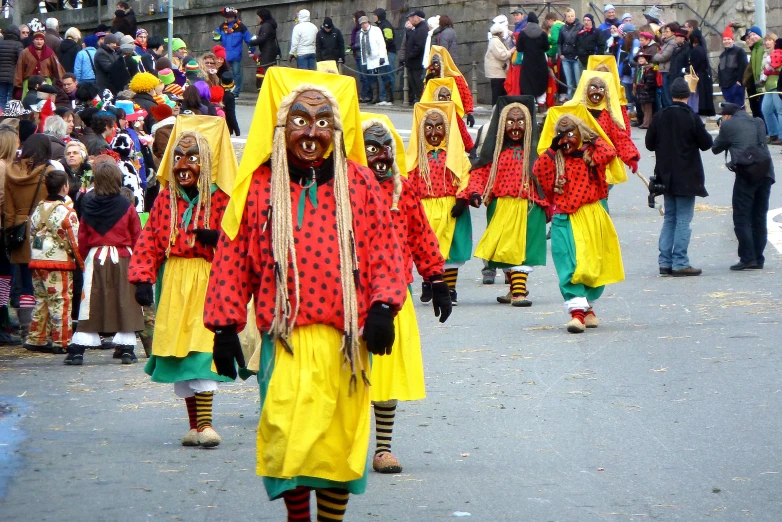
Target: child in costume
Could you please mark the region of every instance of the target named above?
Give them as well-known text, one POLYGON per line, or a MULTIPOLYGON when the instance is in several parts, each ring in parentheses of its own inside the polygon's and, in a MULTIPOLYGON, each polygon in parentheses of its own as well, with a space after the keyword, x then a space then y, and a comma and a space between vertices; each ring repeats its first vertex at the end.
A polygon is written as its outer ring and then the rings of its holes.
POLYGON ((643 113, 643 123, 638 127, 642 129, 648 129, 652 119, 652 113, 657 87, 657 72, 654 65, 651 62, 652 56, 649 54, 639 53, 632 59, 637 63, 637 67, 633 87, 633 92, 636 99, 636 103, 641 109, 643 113))
MULTIPOLYGON (((437 239, 426 218, 420 200, 410 189, 410 182, 400 175, 400 163, 404 171, 404 155, 401 149, 402 141, 386 116, 362 113, 362 124, 367 163, 380 185, 383 200, 389 210, 396 236, 404 258, 406 283, 411 284, 413 280, 412 268, 414 263, 420 275, 432 285, 434 311, 444 323, 451 311, 449 288, 443 280, 444 259, 439 250, 437 239)), ((375 415, 376 445, 372 468, 379 473, 400 473, 403 467, 391 452, 391 443, 397 402, 425 399, 425 391, 421 347, 418 327, 410 292, 395 320, 395 342, 390 356, 373 358, 371 376, 371 397, 375 415)))
POLYGON ((608 193, 606 168, 616 168, 616 151, 602 130, 583 105, 555 107, 550 109, 538 148, 539 156, 533 168, 533 173, 541 184, 552 207, 551 245, 553 258, 566 308, 572 317, 566 328, 571 333, 582 333, 585 327, 596 328, 600 324, 593 310, 594 302, 602 295, 605 285, 624 280, 624 275, 618 239, 610 218, 602 203, 608 193))
POLYGON ((464 117, 465 111, 456 81, 453 77, 445 77, 443 78, 433 78, 427 81, 425 88, 420 101, 424 103, 440 101, 440 102, 453 101, 455 105, 458 118, 457 120, 460 134, 464 143, 465 151, 470 153, 475 145, 474 141, 468 130, 465 122, 462 118, 464 117))
POLYGON ((546 211, 549 205, 544 193, 531 170, 536 158, 537 132, 534 97, 529 96, 503 97, 498 98, 487 133, 491 146, 483 147, 477 163, 470 176, 469 194, 482 194, 482 198, 487 207, 488 226, 475 251, 475 256, 488 262, 488 268, 502 268, 509 276, 511 288, 507 295, 496 299, 501 303, 509 303, 516 307, 529 307, 532 303, 528 297, 527 279, 534 266, 544 266, 546 262, 546 211))
POLYGON ((135 288, 128 280, 128 269, 134 246, 141 232, 140 220, 134 206, 120 192, 122 188, 122 173, 115 162, 107 160, 96 163, 93 178, 94 188, 82 198, 79 234, 79 251, 84 260, 84 282, 82 291, 78 325, 64 362, 68 365, 82 365, 85 348, 101 346, 100 332, 116 332, 113 340, 123 364, 130 364, 137 361, 134 351, 137 331, 141 331, 144 327, 141 307, 135 301, 135 288))
POLYGON ((340 75, 271 67, 262 86, 247 142, 258 145, 244 152, 240 174, 222 225, 224 231, 213 268, 205 310, 205 323, 215 332, 214 351, 217 372, 236 378, 235 361, 245 367, 238 333, 246 327, 248 302, 254 297, 257 329, 263 332, 258 374, 261 394, 257 473, 262 476, 269 499, 284 498, 290 520, 309 520, 310 491, 315 488, 319 521, 343 520, 349 495, 365 492, 370 413, 369 354, 388 355, 394 342, 394 315, 401 309, 406 293, 403 262, 389 214, 373 173, 356 161, 365 161, 355 81, 340 75))
POLYGON ((453 78, 456 84, 463 106, 467 124, 471 127, 475 124, 475 120, 473 115, 474 105, 472 93, 464 77, 454 62, 446 48, 432 44, 429 55, 429 62, 426 70, 425 83, 434 78, 444 78, 448 77, 453 78))
POLYGON ((44 182, 47 192, 47 197, 37 205, 30 219, 30 241, 32 253, 28 267, 32 272, 32 277, 35 301, 29 333, 26 341, 27 345, 43 347, 51 337, 53 353, 63 353, 69 344, 71 335, 71 314, 73 295, 73 271, 83 266, 82 259, 79 255, 77 245, 79 226, 76 213, 66 202, 69 188, 67 174, 62 171, 51 171, 46 173, 44 182))
MULTIPOLYGON (((457 301, 456 286, 459 268, 472 256, 472 226, 468 210, 469 206, 479 207, 481 202, 480 194, 468 195, 470 161, 461 146, 450 152, 446 150, 450 143, 460 143, 460 137, 453 123, 458 118, 453 102, 432 102, 415 104, 413 127, 406 155, 411 189, 421 200, 429 223, 437 236, 441 254, 446 259, 445 279, 450 289, 451 300, 454 305, 457 301)), ((428 281, 424 281, 420 300, 426 303, 432 300, 432 287, 428 281)))
POLYGON ((153 304, 153 285, 157 283, 157 309, 151 355, 145 369, 154 382, 173 383, 175 394, 185 399, 191 428, 182 440, 183 446, 215 447, 222 441, 212 426, 212 401, 219 382, 231 380, 212 371, 213 334, 203 325, 203 311, 210 271, 218 239, 219 224, 225 209, 237 167, 227 128, 223 119, 205 116, 185 116, 177 119, 158 174, 162 183, 168 183, 156 200, 133 254, 129 272, 129 281, 136 284, 136 299, 143 307, 153 304))

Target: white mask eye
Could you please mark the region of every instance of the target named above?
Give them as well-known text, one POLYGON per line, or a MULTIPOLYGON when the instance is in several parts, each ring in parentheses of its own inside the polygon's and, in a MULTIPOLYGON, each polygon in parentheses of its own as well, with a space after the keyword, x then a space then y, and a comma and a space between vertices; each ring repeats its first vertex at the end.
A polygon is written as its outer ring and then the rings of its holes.
POLYGON ((199 157, 196 155, 192 155, 188 157, 188 161, 192 163, 196 163, 199 161, 199 157))
POLYGON ((571 137, 575 137, 575 136, 574 132, 571 131, 567 133, 567 136, 573 138, 571 137))
POLYGON ((181 160, 182 156, 180 155, 174 155, 174 161, 175 163, 181 160))
POLYGON ((437 125, 436 128, 438 130, 443 130, 444 126, 443 128, 443 125, 437 125))
POLYGON ((293 124, 299 127, 302 127, 306 125, 306 121, 304 118, 300 117, 294 117, 292 120, 293 124))
POLYGON ((320 128, 325 128, 329 125, 329 121, 324 119, 321 119, 316 122, 316 126, 320 128))
POLYGON ((370 154, 376 154, 378 151, 379 150, 377 146, 371 145, 367 145, 366 148, 366 152, 368 152, 370 154))

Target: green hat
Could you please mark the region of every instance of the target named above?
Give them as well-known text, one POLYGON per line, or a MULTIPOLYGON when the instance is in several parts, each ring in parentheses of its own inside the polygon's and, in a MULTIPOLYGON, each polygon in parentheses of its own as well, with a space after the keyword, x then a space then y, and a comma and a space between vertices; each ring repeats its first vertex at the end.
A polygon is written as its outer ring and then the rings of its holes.
POLYGON ((196 73, 199 71, 200 67, 197 61, 193 60, 191 60, 185 65, 185 69, 186 73, 196 73))
MULTIPOLYGON (((175 52, 180 49, 184 48, 188 48, 185 42, 180 38, 174 38, 172 41, 172 51, 175 52)), ((168 38, 165 38, 164 41, 167 45, 168 42, 168 38)))
POLYGON ((168 85, 174 82, 175 78, 173 71, 169 68, 165 68, 167 69, 162 69, 158 71, 158 77, 164 85, 168 85))

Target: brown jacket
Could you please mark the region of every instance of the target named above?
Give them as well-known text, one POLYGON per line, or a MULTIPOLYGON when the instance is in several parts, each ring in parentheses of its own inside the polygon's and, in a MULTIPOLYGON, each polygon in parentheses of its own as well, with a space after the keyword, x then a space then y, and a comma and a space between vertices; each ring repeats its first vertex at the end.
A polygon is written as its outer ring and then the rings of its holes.
MULTIPOLYGON (((17 64, 14 80, 15 87, 22 88, 23 81, 36 73, 36 69, 37 61, 30 48, 25 48, 20 55, 17 64)), ((56 55, 52 53, 51 55, 41 61, 39 75, 45 78, 51 78, 53 84, 60 85, 63 76, 65 72, 56 55)))
MULTIPOLYGON (((34 210, 38 203, 46 197, 47 193, 45 184, 41 182, 39 187, 38 181, 48 172, 55 168, 48 164, 37 167, 31 171, 25 163, 14 162, 8 165, 4 185, 4 225, 6 229, 17 224, 21 224, 27 220, 28 225, 27 229, 29 234, 29 217, 34 210)), ((31 246, 29 241, 25 241, 23 245, 10 253, 10 261, 15 264, 25 264, 31 261, 31 246)))
MULTIPOLYGON (((165 152, 167 145, 171 138, 171 134, 173 130, 173 124, 166 124, 166 120, 163 120, 164 125, 155 125, 153 128, 153 134, 154 138, 152 146, 152 153, 154 157, 156 170, 160 168, 160 162, 165 152)), ((174 121, 176 119, 170 118, 174 121)))

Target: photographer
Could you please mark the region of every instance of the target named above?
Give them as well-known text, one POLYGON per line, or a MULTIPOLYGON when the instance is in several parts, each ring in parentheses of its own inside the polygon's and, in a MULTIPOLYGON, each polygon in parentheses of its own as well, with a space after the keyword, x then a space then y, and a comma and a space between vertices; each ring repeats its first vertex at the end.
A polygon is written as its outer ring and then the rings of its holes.
POLYGON ((689 265, 688 250, 696 196, 706 197, 705 178, 700 152, 712 148, 712 139, 702 121, 686 103, 691 93, 684 78, 677 78, 671 85, 672 105, 655 114, 645 138, 645 145, 648 150, 656 152, 654 176, 650 180, 650 191, 656 195, 662 194, 664 198, 665 217, 659 240, 659 272, 661 276, 671 275, 675 277, 698 276, 703 271, 689 265))
POLYGON ((769 206, 770 189, 775 180, 773 165, 766 143, 765 123, 759 118, 754 118, 734 103, 725 103, 722 107, 722 117, 719 134, 713 144, 712 153, 717 154, 727 151, 731 154, 727 167, 736 174, 732 199, 734 228, 738 243, 739 262, 731 266, 729 270, 738 271, 752 269, 763 269, 765 259, 763 254, 767 241, 767 214, 769 206))

